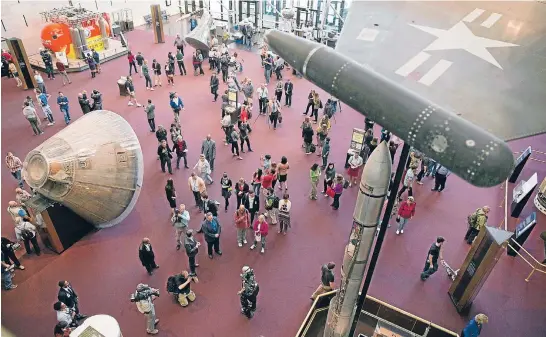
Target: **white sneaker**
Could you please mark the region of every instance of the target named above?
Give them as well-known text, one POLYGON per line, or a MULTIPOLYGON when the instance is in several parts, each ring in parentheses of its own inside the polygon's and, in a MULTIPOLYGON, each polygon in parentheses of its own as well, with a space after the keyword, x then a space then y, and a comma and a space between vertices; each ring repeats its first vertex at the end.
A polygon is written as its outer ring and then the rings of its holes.
POLYGON ((254 244, 249 248, 252 250, 256 247, 254 244))
POLYGON ((265 253, 265 249, 263 247, 261 250, 261 254, 264 254, 265 253))
POLYGON ((137 107, 142 107, 142 104, 138 103, 137 102, 137 107))
POLYGON ((400 231, 398 230, 396 230, 396 234, 399 235, 400 233, 400 231))
POLYGON ((152 88, 149 89, 152 91, 156 90, 152 87, 152 88))
POLYGON ((132 102, 128 102, 128 106, 133 106, 133 103, 132 102))
POLYGON ((242 242, 245 244, 247 244, 247 240, 246 239, 242 242))
POLYGON ((238 245, 238 247, 242 247, 242 243, 239 242, 238 245))
POLYGON ((404 232, 404 230, 401 230, 400 233, 403 234, 404 232))
POLYGON ((51 126, 55 125, 53 124, 55 123, 51 123, 51 122, 46 125, 51 126))

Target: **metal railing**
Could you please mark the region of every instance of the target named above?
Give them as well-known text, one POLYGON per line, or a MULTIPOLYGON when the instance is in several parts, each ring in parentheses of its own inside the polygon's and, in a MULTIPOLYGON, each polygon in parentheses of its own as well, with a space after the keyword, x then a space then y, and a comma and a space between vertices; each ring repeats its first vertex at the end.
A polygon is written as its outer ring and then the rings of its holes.
POLYGON ((527 282, 529 282, 531 276, 537 271, 541 273, 546 274, 546 265, 540 262, 530 253, 524 248, 516 241, 513 238, 509 240, 512 242, 508 244, 509 249, 510 248, 528 264, 532 269, 531 271, 525 280, 527 282), (511 245, 511 243, 515 244, 519 249, 523 250, 527 258, 511 245))

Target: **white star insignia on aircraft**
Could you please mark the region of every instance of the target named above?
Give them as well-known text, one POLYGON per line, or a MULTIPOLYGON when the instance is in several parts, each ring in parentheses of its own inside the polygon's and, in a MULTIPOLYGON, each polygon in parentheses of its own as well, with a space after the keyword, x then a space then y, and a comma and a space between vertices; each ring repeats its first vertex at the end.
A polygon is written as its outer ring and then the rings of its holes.
POLYGON ((500 65, 487 49, 488 48, 511 47, 517 46, 519 45, 481 37, 474 35, 470 29, 461 21, 456 24, 448 30, 439 29, 430 27, 411 24, 409 25, 411 26, 435 36, 439 37, 422 51, 449 50, 462 49, 480 58, 501 69, 503 69, 500 65))

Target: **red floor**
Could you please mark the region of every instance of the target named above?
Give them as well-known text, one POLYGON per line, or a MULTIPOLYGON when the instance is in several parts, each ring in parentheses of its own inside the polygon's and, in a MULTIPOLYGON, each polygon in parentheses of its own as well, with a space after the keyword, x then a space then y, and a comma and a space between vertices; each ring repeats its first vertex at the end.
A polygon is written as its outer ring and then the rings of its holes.
MULTIPOLYGON (((126 74, 127 62, 122 58, 103 65, 103 73, 91 81, 89 73, 72 75, 73 83, 63 88, 60 79, 46 83, 51 94, 63 89, 70 100, 73 119, 82 115, 76 98, 78 91, 98 89, 104 93, 104 107, 123 115, 135 129, 144 152, 145 170, 143 190, 135 209, 125 221, 117 226, 88 236, 61 255, 48 252, 40 257, 26 257, 22 259, 27 269, 16 274, 17 291, 2 292, 2 324, 19 336, 50 336, 56 320, 52 305, 56 301, 57 283, 60 279, 69 279, 79 293, 82 312, 89 314, 109 314, 119 320, 124 336, 145 336, 145 319, 129 301, 129 295, 140 281, 161 288, 163 296, 156 301, 156 311, 161 320, 159 336, 186 336, 289 337, 295 334, 309 307, 309 296, 319 282, 321 264, 332 260, 340 264, 349 229, 357 190, 353 188, 343 193, 340 211, 332 211, 324 197, 315 202, 308 199, 308 169, 317 160, 317 156, 306 156, 301 152, 299 127, 309 91, 313 86, 304 80, 294 79, 295 89, 293 108, 285 109, 283 125, 275 131, 269 129, 261 116, 250 139, 255 153, 243 155, 244 161, 233 160, 228 148, 221 145, 220 103, 213 103, 208 88, 209 77, 176 77, 176 89, 184 100, 187 109, 182 113, 184 135, 189 145, 190 166, 196 162, 201 141, 209 132, 217 142, 216 180, 224 170, 233 178, 249 177, 259 164, 259 155, 269 153, 277 161, 284 154, 291 165, 289 184, 293 210, 293 230, 286 236, 277 236, 274 231, 268 239, 268 250, 265 255, 236 246, 232 215, 234 207, 219 216, 224 229, 221 243, 224 255, 211 261, 201 252, 200 283, 193 286, 198 300, 187 308, 178 307, 164 291, 167 277, 187 267, 185 254, 176 250, 163 188, 167 176, 161 173, 156 156, 156 138, 148 130, 144 110, 126 106, 126 99, 119 97, 116 80, 126 74), (254 267, 261 289, 256 317, 249 321, 240 314, 237 292, 240 285, 239 273, 243 264, 254 267), (152 239, 160 268, 154 276, 148 276, 138 260, 137 250, 141 237, 152 239)), ((492 225, 500 222, 502 210, 499 206, 504 194, 500 188, 478 189, 451 175, 443 194, 430 192, 431 181, 416 187, 417 213, 403 237, 394 235, 394 227, 389 230, 371 288, 371 295, 455 331, 459 331, 466 321, 456 313, 447 295, 450 282, 441 270, 424 284, 418 279, 429 246, 438 234, 447 237, 444 256, 453 266, 461 263, 468 249, 463 240, 466 215, 477 207, 488 204, 493 208, 492 225)), ((491 319, 481 336, 545 336, 544 321, 546 314, 544 275, 536 274, 528 284, 524 280, 530 270, 522 261, 503 256, 475 301, 472 313, 485 312, 491 319)), ((26 153, 63 127, 61 115, 55 105, 54 110, 57 125, 46 128, 45 135, 35 138, 28 124, 21 115, 21 102, 30 92, 18 91, 13 82, 2 79, 2 154, 10 150, 23 159, 26 153)), ((363 127, 364 116, 345 107, 330 132, 334 150, 331 159, 342 168, 353 127, 363 127)), ((172 119, 167 87, 151 92, 144 91, 144 80, 135 77, 137 96, 142 103, 150 97, 156 105, 156 124, 168 125, 172 119)), ((133 51, 142 51, 147 59, 157 58, 164 62, 173 42, 155 46, 151 32, 135 31, 127 35, 133 51)), ((245 72, 258 84, 263 78, 257 55, 240 52, 245 60, 245 72)), ((193 203, 186 184, 190 170, 179 170, 174 175, 180 202, 193 203)), ((540 215, 538 225, 525 247, 542 259, 543 250, 537 233, 545 229, 544 217, 540 215)), ((16 184, 2 164, 2 206, 13 198, 16 184)), ((545 151, 546 136, 513 142, 515 152, 533 144, 545 151)), ((525 169, 522 178, 538 170, 540 180, 546 173, 544 166, 531 161, 525 169)), ((4 236, 14 237, 11 220, 4 210, 2 232, 4 236)), ((200 216, 193 208, 190 227, 198 228, 200 216)), ((215 184, 208 189, 212 197, 221 200, 219 186, 215 184)), ((186 64, 192 63, 188 54, 186 64)), ((524 214, 531 210, 531 203, 524 214)))

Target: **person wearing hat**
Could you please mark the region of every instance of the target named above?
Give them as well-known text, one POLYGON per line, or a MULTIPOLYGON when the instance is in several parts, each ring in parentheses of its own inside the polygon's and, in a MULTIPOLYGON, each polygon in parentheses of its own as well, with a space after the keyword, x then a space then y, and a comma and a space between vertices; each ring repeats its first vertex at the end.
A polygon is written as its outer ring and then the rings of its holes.
POLYGON ((425 266, 422 273, 420 277, 422 281, 426 281, 429 277, 437 271, 438 267, 438 258, 443 261, 442 247, 445 240, 443 237, 439 236, 430 248, 427 255, 427 259, 425 263, 425 266))
POLYGON ((404 228, 408 221, 414 217, 415 213, 416 204, 413 196, 409 196, 406 202, 401 203, 398 211, 398 215, 396 219, 398 223, 398 227, 396 231, 397 236, 404 233, 404 228))
POLYGON ((241 307, 242 307, 241 312, 243 314, 249 319, 253 317, 256 310, 257 298, 259 291, 259 286, 255 279, 254 271, 248 266, 244 266, 242 269, 241 279, 242 277, 242 287, 238 294, 240 295, 241 307))
POLYGON ((194 238, 194 232, 191 228, 186 231, 186 237, 184 241, 184 247, 189 260, 190 276, 197 276, 196 272, 196 268, 200 265, 196 263, 196 259, 198 252, 201 243, 194 238))

